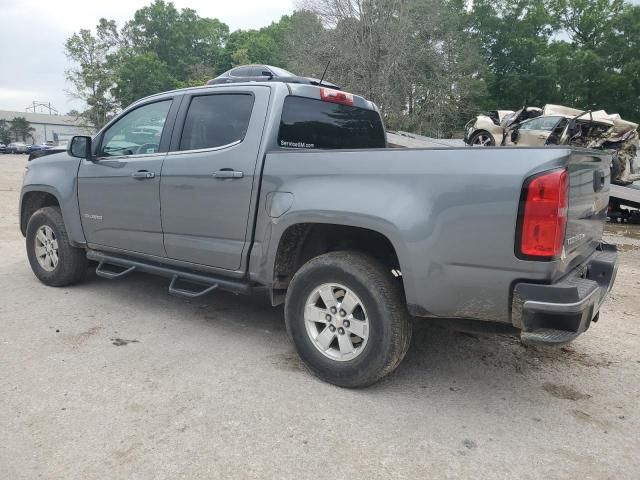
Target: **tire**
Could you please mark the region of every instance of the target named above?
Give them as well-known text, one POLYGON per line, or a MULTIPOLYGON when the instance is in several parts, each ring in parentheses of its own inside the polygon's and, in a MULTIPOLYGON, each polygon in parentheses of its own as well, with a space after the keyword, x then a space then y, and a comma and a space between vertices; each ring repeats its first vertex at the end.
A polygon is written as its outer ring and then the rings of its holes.
POLYGON ((469 145, 482 147, 489 146, 495 146, 496 144, 494 137, 489 133, 485 131, 477 131, 470 137, 469 141, 469 145))
POLYGON ((26 246, 29 262, 36 277, 43 283, 50 286, 60 287, 69 285, 79 282, 84 276, 87 271, 88 264, 85 250, 71 246, 59 207, 45 207, 36 211, 29 219, 26 232, 26 246), (57 246, 57 264, 46 262, 46 268, 38 258, 38 253, 42 252, 42 248, 52 249, 57 246), (37 241, 42 246, 42 240, 36 240, 37 235, 44 232, 53 232, 50 236, 54 239, 48 247, 42 247, 36 252, 37 241))
POLYGON ((409 348, 411 336, 411 324, 400 282, 378 261, 366 255, 355 252, 340 251, 324 254, 312 259, 302 266, 294 276, 287 291, 285 303, 285 320, 287 332, 304 364, 314 375, 327 382, 343 387, 355 388, 371 385, 393 371, 400 363, 409 348), (346 312, 336 311, 331 320, 336 330, 330 346, 326 349, 312 336, 317 333, 318 340, 330 331, 331 324, 321 319, 331 313, 319 292, 332 290, 331 299, 338 299, 337 308, 360 301, 350 315, 344 316, 346 312), (304 317, 307 311, 319 314, 319 323, 311 322, 304 317), (344 353, 343 342, 355 348, 353 353, 344 353), (351 325, 345 322, 351 317, 351 325), (360 333, 362 337, 357 336, 353 331, 360 333), (346 300, 348 291, 350 300, 346 300))

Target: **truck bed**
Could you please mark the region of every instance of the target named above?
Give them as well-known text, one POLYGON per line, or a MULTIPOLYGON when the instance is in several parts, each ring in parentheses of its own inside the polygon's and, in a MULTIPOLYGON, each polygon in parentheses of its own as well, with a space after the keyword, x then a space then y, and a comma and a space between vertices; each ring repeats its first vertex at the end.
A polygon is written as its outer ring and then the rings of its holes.
POLYGON ((575 268, 592 255, 600 241, 608 203, 608 156, 595 152, 567 147, 474 149, 462 148, 409 149, 325 150, 293 150, 268 153, 265 160, 261 203, 268 208, 278 207, 277 217, 269 225, 267 219, 257 223, 255 239, 264 238, 270 228, 271 244, 297 221, 351 225, 375 230, 388 238, 398 253, 408 302, 415 313, 424 316, 457 317, 510 322, 510 294, 514 280, 525 278, 542 283, 555 281, 575 268), (565 167, 570 170, 570 201, 567 237, 572 239, 561 259, 548 262, 527 261, 517 258, 514 252, 516 225, 524 180, 537 172, 565 167), (273 192, 286 192, 289 209, 283 216, 280 204, 273 199, 273 192), (594 177, 599 169, 607 181, 598 192, 594 192, 594 177))

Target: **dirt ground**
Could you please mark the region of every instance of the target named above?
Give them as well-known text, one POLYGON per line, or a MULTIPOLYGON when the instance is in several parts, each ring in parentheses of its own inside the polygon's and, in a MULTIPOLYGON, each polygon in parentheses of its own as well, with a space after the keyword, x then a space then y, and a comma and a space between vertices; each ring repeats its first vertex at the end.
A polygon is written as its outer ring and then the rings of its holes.
POLYGON ((282 309, 272 309, 264 298, 245 298, 219 292, 194 301, 168 296, 166 279, 139 274, 117 282, 93 277, 73 288, 48 288, 38 282, 30 271, 18 226, 17 203, 26 156, 0 155, 0 479, 189 479, 202 478, 331 479, 448 478, 501 479, 640 479, 640 227, 608 225, 606 240, 619 246, 621 262, 617 282, 597 324, 571 345, 560 349, 526 348, 509 336, 479 336, 453 332, 422 321, 416 322, 411 349, 398 371, 380 383, 365 390, 345 390, 320 382, 303 370, 285 334, 282 309))

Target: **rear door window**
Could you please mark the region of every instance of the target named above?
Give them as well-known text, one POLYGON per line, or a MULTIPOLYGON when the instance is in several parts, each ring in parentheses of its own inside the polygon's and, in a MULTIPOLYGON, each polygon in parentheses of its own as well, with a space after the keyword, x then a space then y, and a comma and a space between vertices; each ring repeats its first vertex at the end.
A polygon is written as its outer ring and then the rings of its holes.
POLYGON ((528 121, 523 123, 520 128, 522 130, 534 130, 549 131, 553 130, 557 123, 563 117, 553 116, 543 116, 528 121))
POLYGON ((385 134, 381 119, 377 111, 318 100, 304 97, 288 96, 284 103, 278 138, 278 146, 285 148, 330 149, 386 148, 385 134))
POLYGON ((197 96, 192 98, 186 117, 178 150, 193 150, 220 147, 241 141, 245 137, 250 119, 254 101, 254 97, 249 94, 217 94, 197 96))

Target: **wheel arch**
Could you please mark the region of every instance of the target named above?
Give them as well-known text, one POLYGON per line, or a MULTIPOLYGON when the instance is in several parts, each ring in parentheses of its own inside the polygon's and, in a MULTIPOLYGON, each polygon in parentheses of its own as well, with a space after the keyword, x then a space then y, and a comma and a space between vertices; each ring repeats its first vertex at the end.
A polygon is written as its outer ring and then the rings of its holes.
POLYGON ((272 277, 272 304, 277 305, 282 303, 288 286, 296 272, 309 260, 322 254, 334 251, 357 251, 371 256, 379 261, 402 282, 402 269, 398 250, 388 235, 373 229, 348 224, 313 222, 302 222, 292 224, 285 228, 277 240, 277 246, 274 250, 272 277))
POLYGON ((26 236, 26 229, 29 220, 34 213, 41 208, 50 206, 61 207, 61 203, 54 190, 41 187, 40 188, 29 190, 23 192, 20 204, 20 229, 23 236, 26 236))

